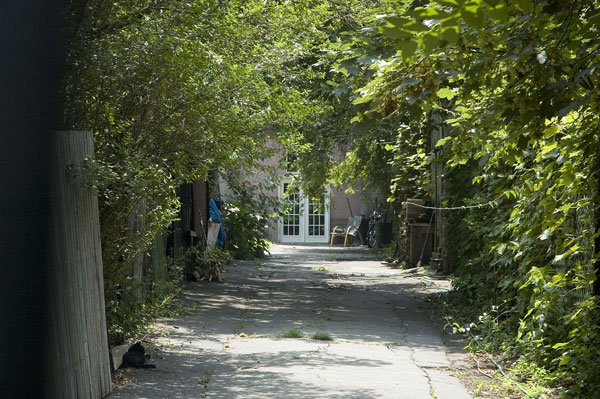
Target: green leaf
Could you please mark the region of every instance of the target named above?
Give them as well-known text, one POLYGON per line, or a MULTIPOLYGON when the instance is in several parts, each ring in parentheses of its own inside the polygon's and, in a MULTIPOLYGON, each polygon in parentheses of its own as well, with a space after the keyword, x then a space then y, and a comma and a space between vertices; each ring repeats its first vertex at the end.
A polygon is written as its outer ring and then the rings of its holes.
POLYGON ((425 8, 423 7, 419 7, 412 11, 411 15, 421 19, 442 19, 447 17, 448 13, 439 8, 430 6, 425 8))
POLYGON ((472 5, 470 6, 465 6, 465 8, 461 10, 461 14, 465 22, 470 25, 474 27, 479 29, 485 26, 485 18, 482 11, 481 7, 472 5))
POLYGON ((400 27, 412 21, 410 18, 397 16, 389 16, 385 19, 388 24, 388 26, 393 26, 400 27))
POLYGON ((414 34, 408 31, 407 31, 400 27, 396 26, 387 26, 379 29, 382 35, 391 39, 401 40, 403 39, 412 38, 414 34))
POLYGON ((393 91, 398 94, 402 92, 405 87, 415 86, 416 85, 422 82, 421 78, 412 77, 408 77, 404 79, 403 79, 401 84, 397 87, 393 91))
POLYGON ((453 7, 454 6, 458 6, 460 5, 458 1, 456 0, 437 0, 437 4, 438 3, 442 5, 453 7))
POLYGON ((519 8, 526 13, 531 13, 533 10, 533 1, 531 0, 510 0, 511 2, 519 8))
POLYGON ((571 364, 572 358, 569 356, 561 356, 560 359, 559 366, 564 366, 569 364, 570 362, 571 364))
POLYGON ((561 206, 560 210, 564 213, 568 213, 571 208, 572 208, 572 204, 568 203, 567 203, 562 206, 561 206))
POLYGON ((586 276, 586 280, 590 285, 594 283, 595 282, 597 277, 595 273, 593 271, 592 273, 588 273, 586 276))
POLYGON ((441 147, 452 141, 453 138, 450 136, 446 137, 445 137, 437 141, 438 142, 434 145, 437 147, 441 147))
POLYGON ((560 126, 556 125, 554 125, 544 130, 544 138, 547 139, 554 136, 555 135, 561 130, 560 126))
POLYGON ((424 99, 424 96, 422 91, 419 91, 421 92, 408 94, 405 98, 405 99, 409 105, 412 105, 416 103, 416 102, 424 99))
POLYGON ((554 142, 544 146, 542 149, 541 154, 543 156, 553 150, 557 148, 558 144, 559 143, 554 142))
POLYGON ((430 28, 418 21, 414 20, 413 20, 403 24, 402 27, 407 30, 413 32, 420 32, 429 30, 430 28))
POLYGON ((496 252, 500 255, 501 255, 505 252, 506 248, 506 244, 504 243, 500 243, 496 248, 496 252))
POLYGON ((334 89, 334 94, 338 97, 340 97, 345 94, 349 92, 349 87, 346 83, 335 88, 334 89))
POLYGON ((343 74, 347 75, 349 74, 352 75, 356 75, 360 72, 361 68, 358 66, 355 58, 351 58, 353 59, 348 59, 341 62, 338 69, 342 71, 343 72, 347 72, 343 74))
POLYGON ((557 285, 562 286, 564 286, 565 281, 565 277, 564 274, 558 273, 552 277, 552 280, 550 284, 548 285, 551 287, 553 287, 557 285))
POLYGON ((455 92, 450 88, 446 87, 439 90, 438 89, 437 96, 440 98, 445 98, 450 100, 456 96, 455 92))
POLYGON ((554 263, 562 261, 562 260, 567 258, 577 252, 577 250, 581 247, 577 244, 575 244, 564 253, 559 255, 556 255, 553 261, 554 263))
POLYGON ((449 26, 442 29, 441 38, 449 43, 454 44, 457 42, 458 38, 458 33, 459 31, 458 26, 449 26))
POLYGON ((497 23, 505 23, 508 21, 509 15, 509 10, 506 4, 502 3, 501 3, 488 10, 488 12, 493 21, 497 23))
POLYGON ((399 44, 400 50, 401 50, 403 59, 406 60, 410 58, 415 52, 418 47, 418 43, 414 40, 410 39, 404 41, 399 44))
POLYGON ((429 53, 431 53, 437 49, 439 48, 439 40, 437 36, 431 33, 426 33, 422 38, 424 46, 424 50, 429 53))
POLYGON ((366 94, 356 98, 352 103, 357 105, 360 104, 365 104, 370 102, 374 99, 373 98, 372 94, 366 94))
MULTIPOLYGON (((576 172, 571 161, 566 161, 560 170, 561 174, 559 181, 560 184, 568 186, 574 182, 576 178, 576 172)), ((565 206, 570 204, 566 203, 565 206)))

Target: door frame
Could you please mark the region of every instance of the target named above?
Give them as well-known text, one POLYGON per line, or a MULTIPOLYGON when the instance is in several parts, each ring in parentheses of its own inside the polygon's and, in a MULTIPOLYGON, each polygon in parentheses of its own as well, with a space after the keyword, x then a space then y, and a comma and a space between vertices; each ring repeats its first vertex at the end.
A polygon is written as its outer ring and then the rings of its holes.
MULTIPOLYGON (((330 191, 327 187, 324 194, 325 205, 324 208, 324 230, 325 234, 322 236, 309 236, 308 232, 309 222, 309 212, 308 214, 310 198, 304 195, 303 191, 299 189, 300 204, 299 235, 292 236, 283 234, 283 217, 278 217, 278 241, 281 243, 328 243, 330 234, 330 191)), ((292 177, 288 178, 283 178, 278 188, 278 195, 281 200, 284 194, 284 185, 292 183, 292 177)))

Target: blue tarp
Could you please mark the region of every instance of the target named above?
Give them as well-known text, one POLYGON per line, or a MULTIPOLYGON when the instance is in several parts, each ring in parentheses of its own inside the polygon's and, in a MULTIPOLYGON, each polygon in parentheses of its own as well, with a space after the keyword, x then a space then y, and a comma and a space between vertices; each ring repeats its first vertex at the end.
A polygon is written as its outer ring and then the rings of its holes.
POLYGON ((216 246, 221 246, 225 244, 226 236, 223 223, 222 216, 217 206, 215 201, 211 198, 209 201, 209 221, 215 223, 220 223, 220 227, 216 242, 216 246))

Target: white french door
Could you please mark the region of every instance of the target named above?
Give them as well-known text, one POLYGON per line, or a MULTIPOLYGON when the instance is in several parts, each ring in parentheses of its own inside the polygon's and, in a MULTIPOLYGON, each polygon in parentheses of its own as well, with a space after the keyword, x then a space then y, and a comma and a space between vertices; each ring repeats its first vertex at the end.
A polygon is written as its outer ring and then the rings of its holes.
POLYGON ((291 187, 289 182, 284 182, 280 190, 280 197, 284 202, 284 213, 280 219, 279 228, 279 234, 280 242, 284 243, 303 242, 304 232, 303 199, 299 190, 296 192, 289 192, 291 187))
POLYGON ((300 189, 295 192, 288 192, 291 188, 289 181, 283 183, 280 189, 280 198, 284 200, 285 206, 285 212, 280 220, 279 227, 279 238, 281 243, 327 243, 329 238, 329 210, 328 197, 325 193, 319 201, 314 201, 307 196, 306 197, 300 189))

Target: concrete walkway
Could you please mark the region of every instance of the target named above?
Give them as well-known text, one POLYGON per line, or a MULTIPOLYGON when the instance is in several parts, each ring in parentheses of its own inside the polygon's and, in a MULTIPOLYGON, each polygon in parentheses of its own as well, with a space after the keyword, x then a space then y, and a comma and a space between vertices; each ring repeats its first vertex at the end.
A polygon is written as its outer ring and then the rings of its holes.
POLYGON ((198 398, 241 399, 268 398, 337 399, 360 398, 461 399, 470 397, 465 388, 453 374, 461 365, 465 353, 445 345, 441 334, 421 307, 428 291, 442 289, 445 282, 420 278, 413 272, 386 267, 374 258, 374 253, 364 248, 330 248, 323 246, 272 246, 272 255, 263 262, 236 262, 229 267, 224 283, 196 283, 188 285, 185 296, 197 304, 193 312, 179 319, 158 324, 152 341, 156 346, 149 351, 158 369, 126 370, 127 384, 115 388, 114 398, 198 398), (295 327, 307 335, 303 338, 284 338, 283 334, 295 327), (316 332, 328 333, 334 341, 315 340, 309 337, 316 332))

